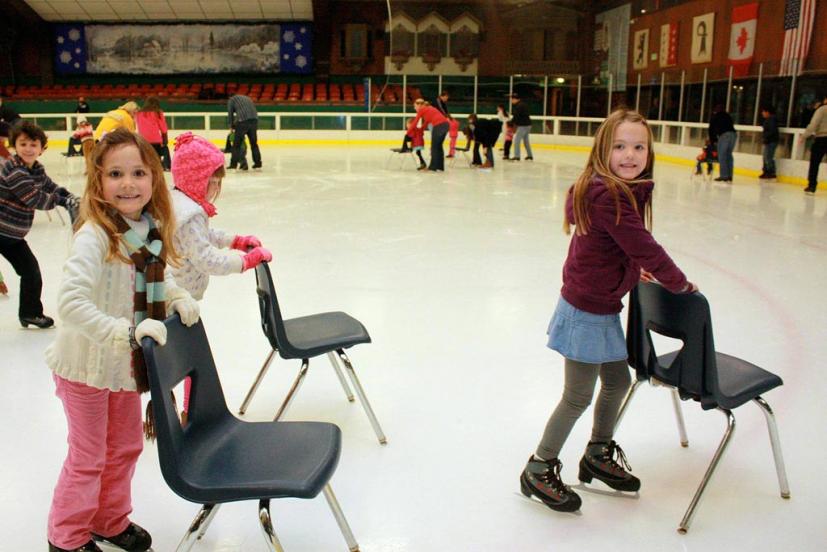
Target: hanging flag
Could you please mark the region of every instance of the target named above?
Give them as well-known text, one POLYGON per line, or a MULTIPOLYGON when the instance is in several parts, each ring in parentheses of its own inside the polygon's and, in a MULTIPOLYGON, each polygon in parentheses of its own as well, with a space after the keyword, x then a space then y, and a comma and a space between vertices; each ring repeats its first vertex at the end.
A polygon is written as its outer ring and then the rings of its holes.
POLYGON ((82 74, 86 73, 86 67, 87 53, 85 35, 85 27, 81 24, 59 24, 54 26, 55 54, 55 64, 56 72, 63 75, 68 74, 82 74))
POLYGON ((692 32, 691 61, 693 64, 700 63, 708 63, 712 61, 712 57, 714 37, 714 32, 715 12, 710 12, 693 18, 692 32))
POLYGON ((816 0, 786 0, 784 20, 785 35, 779 75, 784 76, 792 76, 794 71, 800 76, 808 54, 816 7, 816 0))
POLYGON ((753 3, 734 7, 732 13, 732 23, 729 44, 729 53, 728 57, 729 63, 734 69, 733 74, 737 77, 747 76, 753 56, 757 29, 758 3, 753 3))
POLYGON ((678 32, 678 22, 661 25, 659 62, 660 67, 668 67, 675 66, 677 62, 678 32))
POLYGON ((312 73, 313 69, 312 46, 312 28, 310 23, 286 23, 280 25, 280 72, 285 73, 312 73))
POLYGON ((648 51, 649 29, 645 29, 634 32, 633 51, 633 69, 645 69, 648 63, 648 51))

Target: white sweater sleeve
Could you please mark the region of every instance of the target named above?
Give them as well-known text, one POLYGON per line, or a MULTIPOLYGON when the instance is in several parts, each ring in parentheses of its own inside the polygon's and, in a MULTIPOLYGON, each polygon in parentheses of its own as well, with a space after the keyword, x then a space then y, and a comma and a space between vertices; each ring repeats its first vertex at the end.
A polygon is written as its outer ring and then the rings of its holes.
POLYGON ((229 248, 235 238, 236 234, 229 234, 222 230, 209 228, 209 240, 212 245, 218 248, 223 249, 229 248))
POLYGON ((198 271, 211 275, 225 275, 241 272, 243 264, 241 256, 232 252, 223 252, 211 243, 212 234, 207 224, 206 216, 193 216, 188 220, 176 231, 176 235, 179 239, 180 255, 188 260, 198 271))
MULTIPOLYGON (((63 279, 59 288, 58 311, 63 322, 77 328, 80 333, 96 343, 108 343, 119 346, 128 345, 130 321, 124 318, 113 317, 100 310, 93 301, 94 291, 99 284, 104 270, 105 258, 108 252, 106 238, 88 226, 78 231, 73 242, 70 254, 63 268, 63 279)), ((131 297, 122 299, 131 303, 131 297)))

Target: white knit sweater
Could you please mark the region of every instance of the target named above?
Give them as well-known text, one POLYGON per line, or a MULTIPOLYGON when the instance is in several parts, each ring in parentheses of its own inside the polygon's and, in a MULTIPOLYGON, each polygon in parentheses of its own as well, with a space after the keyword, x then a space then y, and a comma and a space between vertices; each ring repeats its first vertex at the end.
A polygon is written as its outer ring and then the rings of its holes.
MULTIPOLYGON (((55 340, 45 351, 47 365, 57 375, 65 379, 101 389, 136 391, 136 385, 131 366, 131 350, 129 342, 129 329, 132 325, 135 275, 133 266, 115 258, 106 262, 109 239, 98 225, 86 222, 75 234, 70 254, 63 268, 63 278, 59 289, 58 312, 61 320, 55 340)), ((165 287, 167 303, 186 294, 186 291, 176 286, 169 268, 165 275, 165 287)), ((132 227, 145 239, 149 227, 132 227)), ((122 245, 122 253, 128 257, 126 250, 122 245)))
POLYGON ((174 237, 174 245, 182 260, 181 266, 172 270, 177 283, 184 288, 198 301, 202 298, 207 288, 210 275, 226 275, 241 272, 243 265, 242 256, 236 252, 225 252, 220 250, 230 247, 235 236, 220 230, 210 228, 207 216, 202 207, 179 190, 172 190, 173 205, 176 219, 176 231, 174 237))

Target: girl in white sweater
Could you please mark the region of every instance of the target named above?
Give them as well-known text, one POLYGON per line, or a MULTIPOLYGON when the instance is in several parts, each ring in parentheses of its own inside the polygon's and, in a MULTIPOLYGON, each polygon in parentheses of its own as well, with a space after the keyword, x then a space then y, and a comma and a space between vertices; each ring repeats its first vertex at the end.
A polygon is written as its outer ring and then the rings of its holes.
POLYGON ((95 541, 105 541, 130 551, 144 551, 151 546, 151 536, 131 520, 131 479, 143 444, 140 393, 148 390, 146 370, 139 344, 146 335, 162 345, 166 342, 166 328, 162 322, 169 312, 176 311, 185 325, 195 324, 199 316, 198 305, 185 290, 176 286, 165 263, 177 263, 178 256, 173 246, 174 214, 160 163, 152 147, 142 138, 125 129, 117 129, 107 134, 92 151, 84 196, 69 259, 65 262, 59 294, 59 314, 63 322, 55 340, 46 351, 47 363, 54 373, 57 396, 62 400, 67 419, 69 450, 56 486, 48 521, 49 551, 100 551, 95 541))
MULTIPOLYGON (((208 285, 210 275, 220 276, 240 273, 272 259, 271 253, 262 247, 258 237, 229 234, 221 230, 209 228, 209 219, 218 213, 213 204, 220 193, 222 180, 225 174, 223 153, 214 145, 202 137, 186 132, 177 137, 171 169, 175 187, 172 193, 176 222, 174 245, 182 258, 180 266, 174 269, 175 280, 197 300, 201 300, 208 285), (227 247, 244 253, 226 251, 227 247)), ((187 377, 184 382, 184 396, 181 421, 187 421, 191 380, 187 377)))

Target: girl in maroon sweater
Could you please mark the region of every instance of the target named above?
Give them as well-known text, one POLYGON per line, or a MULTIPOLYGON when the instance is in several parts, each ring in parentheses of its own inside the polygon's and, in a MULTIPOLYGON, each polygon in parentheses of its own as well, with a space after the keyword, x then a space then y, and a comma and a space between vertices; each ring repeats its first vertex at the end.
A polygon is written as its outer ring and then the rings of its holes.
POLYGON ((635 492, 640 489, 640 481, 629 473, 630 469, 622 450, 612 438, 619 408, 631 382, 627 361, 626 346, 619 315, 622 308, 621 300, 639 281, 656 279, 674 293, 697 291, 651 234, 651 202, 653 161, 652 134, 644 118, 635 112, 622 109, 612 113, 600 126, 585 170, 569 191, 566 203, 564 229, 569 234, 571 225, 575 226, 563 272, 561 297, 548 329, 548 346, 565 357, 565 384, 562 398, 549 420, 539 445, 520 477, 522 493, 527 496, 535 496, 553 510, 575 512, 581 505, 580 497, 561 481, 561 465, 558 455, 574 424, 590 404, 598 375, 602 383, 596 403, 591 439, 579 464, 579 479, 587 483, 597 478, 616 490, 635 492))

